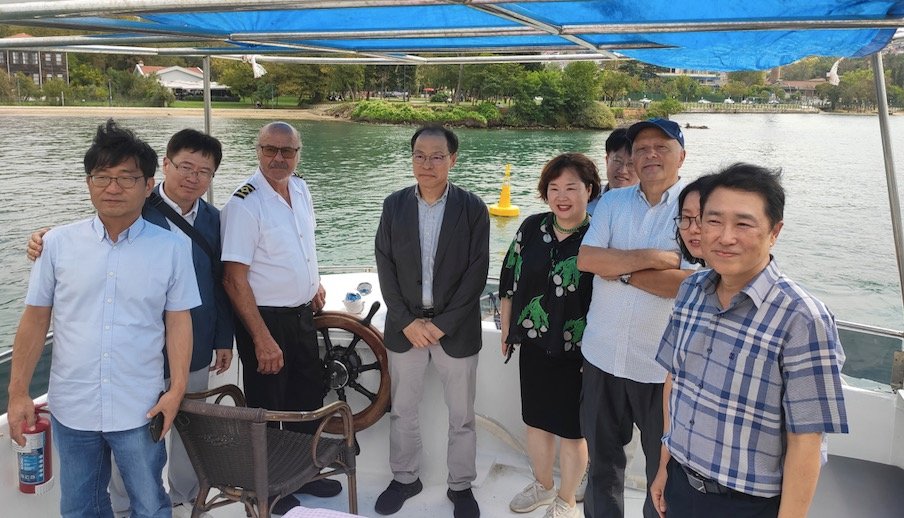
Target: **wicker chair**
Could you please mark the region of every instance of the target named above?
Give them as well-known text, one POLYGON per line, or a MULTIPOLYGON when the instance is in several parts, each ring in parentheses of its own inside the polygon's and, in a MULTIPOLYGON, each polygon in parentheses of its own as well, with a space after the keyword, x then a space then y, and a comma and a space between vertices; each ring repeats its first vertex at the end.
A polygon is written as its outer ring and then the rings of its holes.
POLYGON ((346 403, 338 401, 311 412, 280 412, 257 408, 247 408, 241 390, 234 385, 227 385, 204 392, 186 394, 175 423, 199 480, 199 490, 191 516, 198 517, 202 512, 235 502, 243 502, 248 516, 270 517, 271 505, 308 482, 341 473, 346 473, 350 513, 355 514, 357 510, 355 463, 355 441, 351 411, 346 403), (314 435, 305 434, 268 427, 268 422, 280 421, 287 422, 313 421, 323 419, 314 435), (344 433, 338 438, 327 437, 323 432, 324 424, 331 419, 341 421, 344 433), (236 406, 220 404, 227 395, 236 406), (208 500, 210 489, 218 490, 218 494, 208 500), (213 404, 203 401, 211 397, 215 398, 213 404))

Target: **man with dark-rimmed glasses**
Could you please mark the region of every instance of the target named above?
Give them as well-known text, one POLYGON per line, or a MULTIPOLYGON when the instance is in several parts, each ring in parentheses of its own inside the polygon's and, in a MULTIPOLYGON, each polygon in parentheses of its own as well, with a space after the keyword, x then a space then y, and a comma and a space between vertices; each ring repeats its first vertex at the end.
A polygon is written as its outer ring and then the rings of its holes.
MULTIPOLYGON (((223 246, 224 284, 238 318, 236 322, 236 344, 243 366, 244 387, 248 406, 287 411, 314 410, 323 405, 323 365, 320 359, 313 317, 324 306, 325 292, 319 280, 314 231, 316 225, 311 196, 306 183, 296 171, 301 145, 299 132, 287 122, 271 122, 260 130, 256 144, 259 167, 246 183, 237 189, 223 208, 221 214, 223 246)), ((338 481, 323 479, 304 485, 300 492, 324 497, 337 495, 342 488, 338 481)), ((312 433, 318 423, 284 423, 285 428, 312 433)))
POLYGON ((188 242, 142 218, 142 209, 153 188, 158 157, 151 147, 111 120, 101 126, 84 158, 87 185, 96 213, 94 217, 51 230, 43 239, 43 253, 32 269, 26 305, 15 340, 8 412, 11 438, 24 445, 22 432, 34 423, 34 405, 27 391, 52 318, 54 341, 48 397, 53 413, 54 438, 60 455, 61 516, 113 516, 107 485, 111 475, 111 451, 121 471, 130 495, 133 517, 171 517, 171 502, 163 488, 161 474, 166 458, 164 443, 153 441, 148 429, 148 418, 163 413, 162 434, 170 428, 185 390, 192 347, 192 322, 189 310, 201 304, 188 242), (170 367, 170 385, 164 387, 164 344, 170 367))
MULTIPOLYGON (((233 328, 231 307, 222 285, 222 264, 220 258, 220 212, 202 199, 208 188, 222 160, 222 145, 216 138, 194 129, 184 129, 175 133, 168 142, 162 168, 164 180, 145 201, 141 216, 147 221, 191 240, 194 269, 202 304, 191 310, 193 329, 193 347, 186 392, 198 392, 208 389, 210 370, 222 375, 229 368, 232 358, 233 328)), ((198 489, 198 481, 178 434, 169 435, 169 450, 167 474, 174 517, 189 516, 198 489)), ((110 491, 114 514, 126 516, 130 514, 130 500, 115 464, 110 485, 110 491)), ((37 231, 32 237, 28 247, 28 256, 34 260, 41 252, 43 231, 37 231)), ((169 368, 165 363, 165 377, 169 379, 169 368)))

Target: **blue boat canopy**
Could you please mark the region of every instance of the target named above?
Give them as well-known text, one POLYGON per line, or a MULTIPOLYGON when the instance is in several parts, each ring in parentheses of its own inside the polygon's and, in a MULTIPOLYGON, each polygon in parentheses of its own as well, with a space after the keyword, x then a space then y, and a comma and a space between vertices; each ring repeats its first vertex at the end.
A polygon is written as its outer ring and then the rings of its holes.
POLYGON ((312 0, 278 1, 216 0, 133 0, 126 2, 91 0, 20 1, 0 0, 0 23, 73 29, 79 36, 0 39, 0 48, 62 48, 74 52, 119 52, 137 54, 236 55, 287 56, 313 62, 412 64, 451 62, 544 60, 601 59, 625 56, 663 67, 719 71, 759 70, 787 64, 808 56, 864 57, 885 47, 904 23, 904 0, 766 0, 748 1, 682 0, 583 0, 506 2, 497 0, 312 0))

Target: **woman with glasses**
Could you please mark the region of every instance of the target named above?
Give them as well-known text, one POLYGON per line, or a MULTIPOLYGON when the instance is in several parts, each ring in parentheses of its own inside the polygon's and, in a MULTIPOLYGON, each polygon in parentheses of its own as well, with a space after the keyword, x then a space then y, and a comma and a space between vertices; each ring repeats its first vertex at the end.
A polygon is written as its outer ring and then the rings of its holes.
POLYGON ((538 186, 540 196, 549 206, 550 211, 530 216, 522 223, 506 255, 500 277, 502 325, 502 353, 509 357, 515 346, 520 346, 519 362, 521 381, 522 415, 527 428, 527 447, 536 480, 514 497, 510 504, 511 511, 524 513, 548 504, 546 517, 577 517, 581 514, 576 505, 575 493, 587 465, 587 446, 580 429, 579 414, 582 357, 580 347, 591 297, 592 274, 578 271, 577 254, 590 222, 586 204, 600 192, 600 180, 597 167, 592 160, 580 153, 565 153, 554 158, 543 167, 538 186), (557 436, 560 440, 560 461, 561 483, 557 492, 553 479, 557 436))
POLYGON ((679 216, 675 218, 676 226, 676 238, 684 259, 693 264, 699 264, 705 267, 705 262, 702 257, 701 234, 701 193, 711 175, 705 175, 686 185, 679 195, 678 200, 679 216))

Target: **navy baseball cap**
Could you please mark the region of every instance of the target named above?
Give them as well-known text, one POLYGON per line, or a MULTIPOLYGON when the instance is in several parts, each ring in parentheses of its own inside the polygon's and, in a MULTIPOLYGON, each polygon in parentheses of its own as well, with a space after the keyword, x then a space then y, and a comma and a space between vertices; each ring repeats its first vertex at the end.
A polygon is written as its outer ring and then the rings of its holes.
POLYGON ((639 132, 646 128, 656 128, 662 131, 669 137, 678 141, 683 149, 685 145, 684 138, 680 125, 670 120, 659 118, 653 118, 636 123, 629 127, 627 131, 627 136, 632 142, 639 132))

